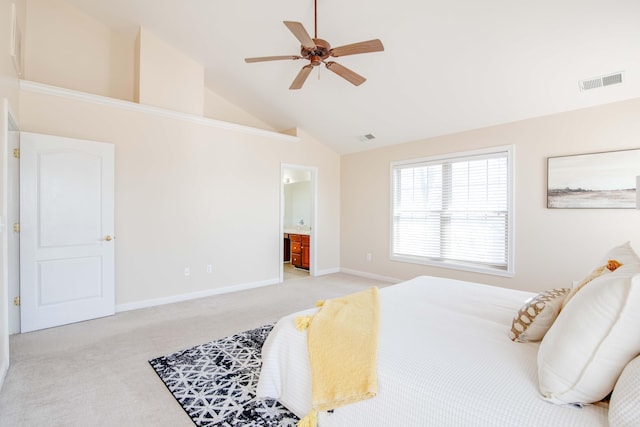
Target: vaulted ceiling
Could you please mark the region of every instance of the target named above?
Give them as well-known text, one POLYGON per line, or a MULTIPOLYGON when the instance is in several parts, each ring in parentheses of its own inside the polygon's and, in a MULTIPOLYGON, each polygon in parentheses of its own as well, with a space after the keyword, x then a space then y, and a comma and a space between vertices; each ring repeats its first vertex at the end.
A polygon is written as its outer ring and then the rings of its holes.
POLYGON ((205 66, 207 87, 278 129, 301 128, 342 154, 608 103, 640 96, 640 0, 545 0, 531 1, 497 0, 402 0, 398 1, 336 0, 317 0, 318 37, 327 40, 333 47, 378 38, 383 42, 385 51, 335 58, 336 62, 367 78, 365 83, 356 87, 323 67, 315 67, 301 90, 288 90, 305 61, 277 61, 247 64, 244 57, 300 54, 300 44, 282 21, 300 21, 313 38, 314 26, 314 0, 67 0, 119 32, 134 34, 140 25, 205 66), (622 83, 583 91, 578 82, 619 72, 623 72, 622 83), (364 134, 372 134, 377 138, 364 143, 364 134))

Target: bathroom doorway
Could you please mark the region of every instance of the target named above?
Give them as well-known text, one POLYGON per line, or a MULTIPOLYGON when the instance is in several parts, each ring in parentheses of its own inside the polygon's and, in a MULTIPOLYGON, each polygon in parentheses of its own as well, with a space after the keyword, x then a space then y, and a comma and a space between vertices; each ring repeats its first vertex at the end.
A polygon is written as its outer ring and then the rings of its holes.
POLYGON ((316 246, 317 242, 315 231, 317 197, 316 196, 316 168, 297 165, 287 165, 283 164, 281 168, 281 221, 280 228, 281 234, 280 281, 302 278, 315 275, 316 246))

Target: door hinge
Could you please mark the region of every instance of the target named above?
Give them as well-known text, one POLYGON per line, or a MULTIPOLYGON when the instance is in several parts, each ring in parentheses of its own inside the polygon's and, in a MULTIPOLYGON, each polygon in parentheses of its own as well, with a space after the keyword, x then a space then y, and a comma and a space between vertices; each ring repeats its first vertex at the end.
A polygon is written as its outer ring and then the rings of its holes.
POLYGON ((20 223, 14 223, 13 226, 13 231, 17 233, 21 232, 20 231, 20 223))
POLYGON ((21 158, 20 157, 20 148, 14 148, 13 151, 13 157, 17 159, 21 158))
POLYGON ((20 296, 18 296, 14 298, 13 302, 14 306, 20 306, 20 296))

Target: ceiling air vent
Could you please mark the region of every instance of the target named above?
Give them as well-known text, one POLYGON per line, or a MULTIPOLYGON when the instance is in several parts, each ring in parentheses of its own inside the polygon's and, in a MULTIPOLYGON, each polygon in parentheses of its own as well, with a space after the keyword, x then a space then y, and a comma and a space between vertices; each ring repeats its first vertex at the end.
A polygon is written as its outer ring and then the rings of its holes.
POLYGON ((619 72, 608 75, 599 77, 586 80, 579 81, 579 86, 582 91, 584 91, 606 86, 622 83, 622 72, 619 72))
POLYGON ((369 133, 359 137, 360 140, 364 142, 370 142, 377 138, 376 137, 376 136, 371 133, 369 133))

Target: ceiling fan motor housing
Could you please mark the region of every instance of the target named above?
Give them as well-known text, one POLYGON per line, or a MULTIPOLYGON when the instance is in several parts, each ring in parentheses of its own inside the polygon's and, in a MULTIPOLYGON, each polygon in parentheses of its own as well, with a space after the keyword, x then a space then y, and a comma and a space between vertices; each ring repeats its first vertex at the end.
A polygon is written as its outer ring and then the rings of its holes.
POLYGON ((331 46, 327 41, 322 39, 315 38, 312 39, 316 46, 314 50, 303 47, 302 45, 301 52, 301 56, 310 60, 312 66, 316 66, 321 64, 323 60, 327 59, 330 55, 331 46))

